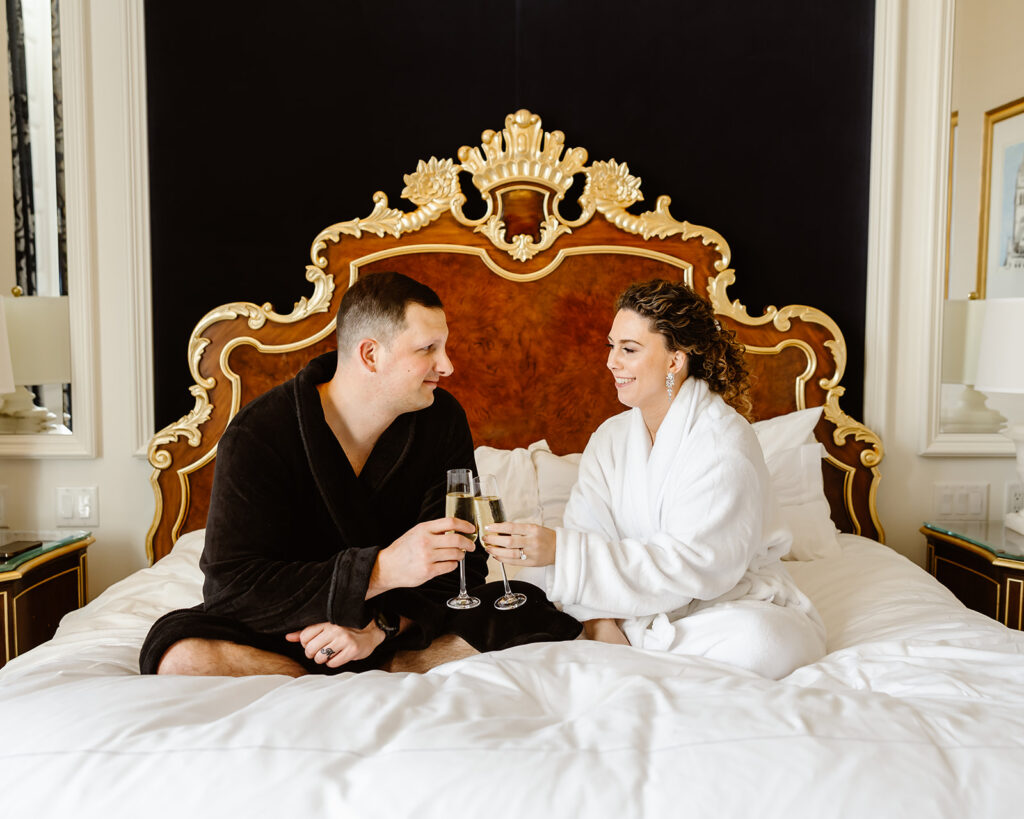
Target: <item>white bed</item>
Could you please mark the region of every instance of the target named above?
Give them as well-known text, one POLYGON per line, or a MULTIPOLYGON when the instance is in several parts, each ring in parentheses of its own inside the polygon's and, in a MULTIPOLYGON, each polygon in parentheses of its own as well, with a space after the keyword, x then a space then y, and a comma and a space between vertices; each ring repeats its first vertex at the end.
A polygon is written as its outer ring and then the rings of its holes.
MULTIPOLYGON (((521 110, 454 160, 430 159, 404 178, 412 212, 391 208, 381 193, 368 217, 334 224, 315 239, 306 275, 314 290, 286 316, 247 302, 216 307, 198 323, 188 350, 196 408, 156 435, 149 449, 157 511, 145 545, 154 562, 64 619, 55 638, 0 668, 0 817, 399 817, 414 816, 773 817, 1020 817, 1024 806, 1024 635, 965 608, 927 573, 887 548, 876 510, 883 450, 878 436, 840 409, 847 349, 836 323, 813 307, 793 305, 752 316, 726 293, 735 278, 728 245, 718 232, 672 218, 667 196, 639 214, 640 181, 616 161, 594 162, 521 110), (198 565, 219 435, 241 406, 330 346, 339 295, 362 271, 397 268, 435 287, 446 304, 456 373, 449 382, 473 426, 479 469, 500 475, 510 516, 557 524, 575 473, 574 453, 618 404, 600 374, 613 299, 625 282, 657 276, 679 278, 709 297, 719 318, 745 344, 754 378, 754 415, 776 493, 797 537, 790 570, 825 618, 828 656, 776 683, 709 661, 583 641, 530 645, 441 664, 424 673, 373 671, 327 677, 204 678, 139 676, 138 652, 151 623, 166 611, 200 602, 202 580, 198 565), (474 221, 462 214, 462 179, 469 177, 486 204, 486 216, 474 221), (580 174, 586 178, 578 216, 569 221, 560 211, 562 199, 580 174)), ((799 238, 779 237, 778 252, 804 264, 799 238)))
POLYGON ((0 814, 5 817, 226 816, 574 816, 623 817, 698 816, 1019 817, 1024 796, 1024 636, 962 606, 928 574, 881 544, 853 535, 840 535, 841 555, 787 565, 827 622, 829 654, 777 683, 706 661, 583 641, 525 646, 448 663, 423 674, 375 672, 335 677, 171 678, 138 676, 138 650, 149 626, 162 611, 199 602, 201 531, 184 536, 167 558, 108 589, 88 606, 67 616, 54 639, 0 670, 3 738, 0 754, 0 814))

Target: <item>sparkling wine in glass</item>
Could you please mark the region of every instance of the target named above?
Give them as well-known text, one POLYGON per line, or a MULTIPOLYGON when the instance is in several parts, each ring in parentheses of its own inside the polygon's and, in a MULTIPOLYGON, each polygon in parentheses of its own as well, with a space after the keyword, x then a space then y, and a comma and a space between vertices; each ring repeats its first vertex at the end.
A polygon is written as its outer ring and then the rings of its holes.
MULTIPOLYGON (((496 479, 493 475, 481 475, 474 483, 475 491, 473 499, 476 527, 480 545, 483 546, 484 527, 492 523, 504 522, 506 518, 496 479)), ((527 599, 526 595, 512 591, 508 580, 504 563, 499 562, 504 584, 504 594, 495 601, 494 605, 497 610, 508 610, 515 609, 523 605, 527 599)))
MULTIPOLYGON (((473 494, 474 490, 472 469, 452 469, 447 471, 446 508, 446 516, 459 518, 474 523, 473 494)), ((480 605, 480 599, 469 595, 466 588, 465 555, 459 562, 460 586, 459 594, 447 600, 447 606, 454 609, 471 609, 480 605)), ((476 535, 462 535, 472 541, 476 535)))

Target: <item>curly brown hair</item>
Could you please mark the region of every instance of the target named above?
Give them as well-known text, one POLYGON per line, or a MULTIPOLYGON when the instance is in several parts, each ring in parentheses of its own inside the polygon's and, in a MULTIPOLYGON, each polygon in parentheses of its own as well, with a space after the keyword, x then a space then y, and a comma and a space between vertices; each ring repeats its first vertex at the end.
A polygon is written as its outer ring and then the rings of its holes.
POLYGON ((744 346, 736 340, 735 332, 721 324, 715 317, 711 304, 681 282, 658 279, 631 284, 616 300, 616 310, 629 310, 650 320, 653 330, 663 336, 668 350, 680 350, 688 355, 689 375, 705 380, 711 390, 721 395, 725 401, 747 419, 751 420, 750 378, 746 363, 744 346))

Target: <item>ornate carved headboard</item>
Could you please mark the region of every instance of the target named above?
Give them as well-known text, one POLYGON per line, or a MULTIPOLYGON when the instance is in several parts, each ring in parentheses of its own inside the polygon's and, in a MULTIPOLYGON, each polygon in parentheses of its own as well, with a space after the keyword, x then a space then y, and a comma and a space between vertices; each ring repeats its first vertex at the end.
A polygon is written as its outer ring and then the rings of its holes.
POLYGON ((826 407, 815 433, 829 451, 822 470, 834 520, 841 530, 883 539, 874 504, 882 446, 877 436, 839 408, 847 352, 842 333, 829 316, 809 306, 772 307, 754 318, 726 293, 734 279, 728 243, 713 230, 674 219, 667 196, 658 197, 654 209, 635 214, 628 209, 643 199, 639 179, 614 160, 591 162, 583 148, 566 148, 563 133, 543 131, 540 117, 522 109, 507 117, 504 130, 483 132, 480 146, 460 148, 455 159, 420 161, 401 194, 415 210, 392 209, 384 193, 376 193, 370 215, 329 226, 314 240, 306 276, 313 288, 288 314, 277 314, 269 304, 231 303, 210 311, 193 330, 188 352, 196 404, 190 413, 157 433, 148 448, 157 507, 146 545, 151 561, 168 553, 179 534, 205 526, 218 437, 242 405, 295 374, 309 358, 334 347, 334 318, 342 292, 362 274, 378 270, 401 271, 433 287, 444 302, 450 329, 449 353, 456 371, 444 384, 466 408, 476 443, 511 449, 545 437, 555 453, 580 452, 599 422, 621 410, 605 372, 605 341, 616 295, 630 282, 658 277, 680 279, 708 296, 722 322, 732 327, 747 348, 753 379, 754 414, 758 420, 814 405, 826 407), (568 218, 561 212, 567 192, 580 173, 585 180, 578 217, 568 218), (468 193, 482 197, 484 215, 469 219, 463 209, 468 193), (471 177, 472 190, 462 190, 465 177, 471 177))

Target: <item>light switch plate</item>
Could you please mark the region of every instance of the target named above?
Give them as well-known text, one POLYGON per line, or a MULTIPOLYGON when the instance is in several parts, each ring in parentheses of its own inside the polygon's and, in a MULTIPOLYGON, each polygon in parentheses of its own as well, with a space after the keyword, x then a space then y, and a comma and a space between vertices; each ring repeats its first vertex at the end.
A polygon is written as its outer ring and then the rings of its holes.
POLYGON ((988 520, 989 483, 937 483, 933 485, 934 491, 932 516, 937 520, 988 520))
POLYGON ((78 528, 98 526, 98 489, 94 486, 86 487, 56 487, 56 518, 57 526, 63 528, 78 528))

